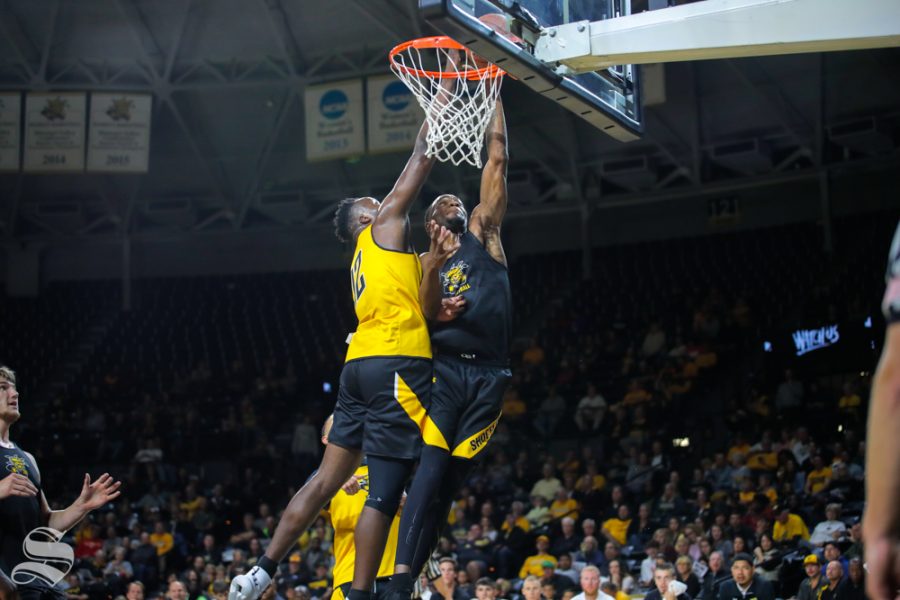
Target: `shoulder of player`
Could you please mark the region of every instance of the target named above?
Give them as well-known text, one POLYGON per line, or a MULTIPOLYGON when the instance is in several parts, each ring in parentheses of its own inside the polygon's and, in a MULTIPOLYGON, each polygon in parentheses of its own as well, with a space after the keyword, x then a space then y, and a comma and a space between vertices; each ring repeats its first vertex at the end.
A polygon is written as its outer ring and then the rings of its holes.
POLYGON ((36 471, 37 471, 38 477, 40 477, 40 472, 38 464, 35 457, 31 453, 24 450, 22 450, 22 451, 29 459, 33 465, 36 471))

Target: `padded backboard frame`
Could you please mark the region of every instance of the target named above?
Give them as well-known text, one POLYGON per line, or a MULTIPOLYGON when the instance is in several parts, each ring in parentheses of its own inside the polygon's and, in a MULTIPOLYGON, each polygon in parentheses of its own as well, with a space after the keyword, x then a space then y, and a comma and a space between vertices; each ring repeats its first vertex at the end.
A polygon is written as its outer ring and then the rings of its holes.
MULTIPOLYGON (((640 72, 639 67, 630 65, 579 75, 567 75, 564 68, 557 71, 556 66, 543 63, 533 56, 533 42, 541 26, 553 26, 561 23, 548 22, 540 23, 528 9, 528 1, 513 2, 509 0, 419 0, 420 10, 424 19, 440 31, 466 46, 477 54, 498 65, 524 85, 571 111, 613 138, 625 142, 639 139, 643 131, 640 72), (513 33, 531 43, 517 44, 498 34, 478 19, 485 12, 505 12, 518 27, 514 26, 513 33)), ((630 3, 630 0, 608 0, 617 3, 630 3)), ((529 0, 549 4, 555 0, 529 0)))

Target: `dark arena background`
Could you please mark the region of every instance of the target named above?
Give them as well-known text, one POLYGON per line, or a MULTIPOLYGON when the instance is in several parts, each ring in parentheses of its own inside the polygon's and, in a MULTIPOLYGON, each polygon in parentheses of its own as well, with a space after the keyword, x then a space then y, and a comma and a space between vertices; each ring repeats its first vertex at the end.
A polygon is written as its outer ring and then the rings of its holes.
MULTIPOLYGON (((580 571, 593 563, 617 588, 617 600, 651 593, 657 555, 674 564, 691 600, 716 600, 736 554, 748 552, 778 598, 796 597, 811 560, 842 563, 848 599, 863 598, 861 521, 869 389, 886 334, 881 307, 889 249, 900 214, 900 50, 873 49, 658 63, 642 67, 643 134, 624 144, 509 77, 502 90, 509 133, 508 209, 502 228, 513 298, 512 381, 503 398, 503 415, 478 468, 455 498, 436 555, 456 559, 454 600, 473 598, 481 576, 497 586, 486 598, 538 600, 520 590, 526 574, 539 576, 545 600, 565 600, 581 592, 580 571)), ((86 472, 94 479, 107 472, 122 483, 121 496, 90 513, 62 539, 74 548, 74 567, 58 585, 71 600, 136 599, 128 584, 140 580, 147 598, 225 600, 231 580, 257 562, 289 500, 320 463, 320 427, 334 408, 348 334, 357 328, 348 276, 352 247, 335 239, 331 219, 339 199, 387 194, 408 157, 423 114, 388 68, 388 50, 405 40, 438 33, 411 0, 0 0, 0 276, 6 287, 0 302, 0 362, 15 370, 21 416, 10 437, 38 460, 43 491, 54 510, 76 499, 86 472)), ((325 514, 301 537, 267 593, 286 600, 332 597, 333 531, 325 514)), ((471 210, 479 202, 480 169, 438 163, 410 213, 415 247, 425 251, 424 211, 438 194, 456 193, 471 210)), ((634 13, 667 5, 651 0, 630 4, 634 13)))

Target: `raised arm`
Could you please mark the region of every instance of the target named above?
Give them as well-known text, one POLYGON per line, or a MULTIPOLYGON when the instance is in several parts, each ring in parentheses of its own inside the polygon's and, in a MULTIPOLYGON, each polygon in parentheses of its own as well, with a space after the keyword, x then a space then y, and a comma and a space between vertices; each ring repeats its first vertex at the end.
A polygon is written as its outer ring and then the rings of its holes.
MULTIPOLYGON (((81 493, 77 499, 67 509, 54 511, 50 509, 47 499, 41 490, 40 506, 42 523, 47 526, 62 532, 66 532, 73 527, 92 511, 105 505, 119 496, 121 483, 105 473, 93 483, 86 472, 81 493)), ((37 478, 40 482, 40 474, 35 458, 30 453, 26 453, 37 470, 37 478)))
MULTIPOLYGON (((435 162, 435 158, 427 156, 427 144, 428 124, 426 120, 419 130, 411 156, 392 189, 382 202, 372 228, 373 235, 378 244, 387 249, 407 252, 411 249, 408 216, 413 203, 418 196, 435 162)), ((450 50, 447 54, 447 63, 445 70, 454 70, 459 61, 459 53, 450 50)), ((443 94, 439 91, 431 110, 437 110, 450 99, 449 94, 443 94)), ((441 81, 441 89, 449 91, 455 83, 451 77, 441 81)))
POLYGON ((383 248, 405 252, 410 250, 408 215, 413 203, 418 196, 436 160, 426 156, 427 146, 426 139, 428 128, 426 121, 420 129, 415 142, 413 152, 391 191, 384 199, 373 224, 372 232, 376 242, 383 248))
POLYGON ((502 102, 498 97, 493 117, 486 134, 487 161, 483 169, 482 174, 479 203, 472 212, 469 229, 486 247, 495 259, 505 264, 505 259, 499 237, 499 230, 507 208, 507 172, 508 158, 506 122, 502 102))
POLYGON ((428 231, 431 240, 430 251, 421 256, 423 271, 423 277, 419 291, 419 299, 423 313, 427 320, 432 321, 437 320, 442 304, 443 289, 440 277, 440 270, 448 258, 454 254, 460 245, 458 236, 454 235, 445 227, 436 225, 435 221, 430 221, 428 231))

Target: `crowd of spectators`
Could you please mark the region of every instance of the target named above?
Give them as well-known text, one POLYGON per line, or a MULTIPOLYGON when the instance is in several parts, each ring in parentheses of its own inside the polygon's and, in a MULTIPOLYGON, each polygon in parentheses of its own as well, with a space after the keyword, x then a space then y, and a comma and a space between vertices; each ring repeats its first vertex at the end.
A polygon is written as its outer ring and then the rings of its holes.
MULTIPOLYGON (((710 285, 684 293, 661 290, 657 299, 669 307, 652 316, 619 302, 598 310, 604 299, 595 280, 571 288, 575 301, 552 305, 514 354, 514 379, 504 399, 504 416, 479 468, 455 500, 436 554, 444 586, 455 599, 596 600, 646 594, 652 600, 706 600, 744 597, 751 584, 760 600, 777 597, 819 600, 824 586, 837 599, 862 598, 860 516, 862 509, 866 376, 855 373, 805 377, 790 370, 766 375, 750 358, 764 304, 710 285)), ((124 481, 121 498, 69 532, 77 563, 64 583, 71 600, 166 598, 173 600, 225 599, 231 577, 251 567, 269 543, 281 510, 318 461, 318 428, 333 406, 333 372, 311 379, 288 362, 272 361, 253 367, 235 360, 224 376, 200 360, 172 376, 161 391, 150 392, 114 371, 91 383, 76 403, 60 397, 29 409, 16 429, 17 441, 37 455, 52 506, 70 502, 81 463, 90 471, 108 470, 124 481)), ((324 515, 300 539, 266 596, 280 600, 329 598, 332 532, 324 515)), ((426 588, 423 597, 442 600, 436 590, 426 588)))

